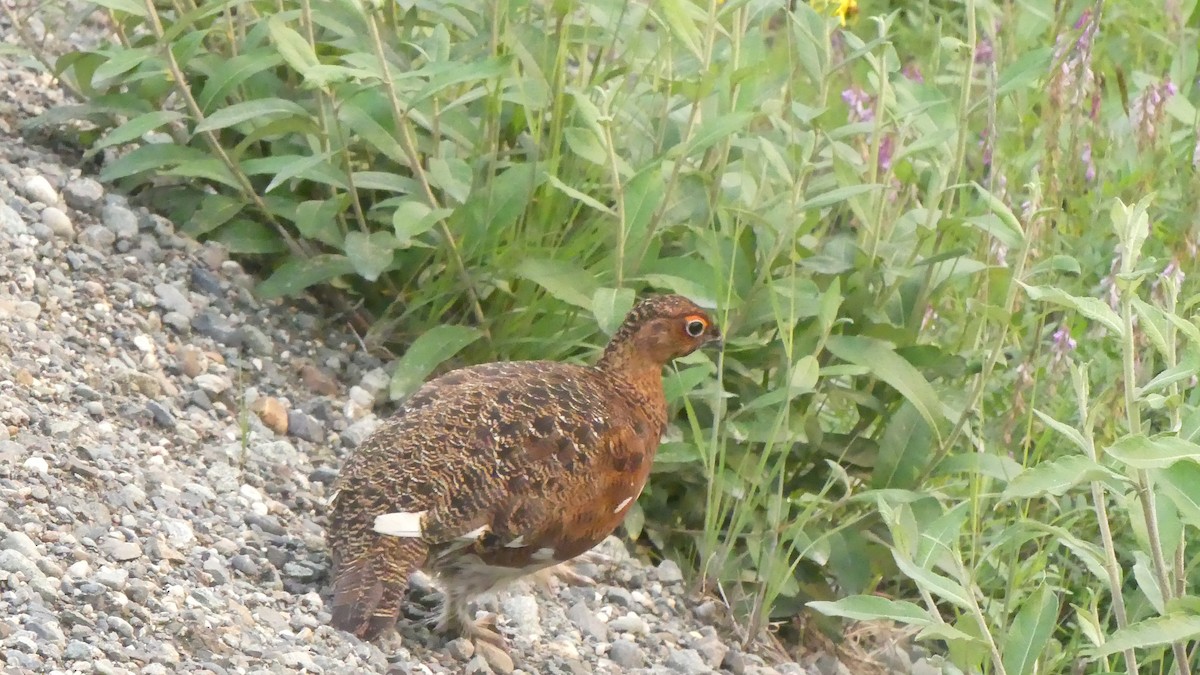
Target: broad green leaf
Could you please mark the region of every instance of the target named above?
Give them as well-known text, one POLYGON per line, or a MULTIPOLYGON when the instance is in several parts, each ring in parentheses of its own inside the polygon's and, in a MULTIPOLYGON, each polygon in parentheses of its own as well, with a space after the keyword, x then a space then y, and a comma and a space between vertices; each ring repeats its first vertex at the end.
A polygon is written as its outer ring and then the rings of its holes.
POLYGON ((228 222, 239 214, 247 206, 244 201, 236 199, 220 194, 209 194, 204 197, 198 210, 194 212, 191 218, 183 227, 183 231, 191 237, 198 238, 212 231, 228 222))
POLYGON ((327 281, 335 277, 354 273, 354 267, 348 258, 339 254, 322 254, 307 258, 294 258, 277 267, 268 278, 257 285, 256 294, 265 299, 270 299, 294 296, 310 286, 327 281))
POLYGON ((264 223, 242 219, 237 219, 227 224, 219 229, 213 239, 225 245, 231 253, 240 254, 267 254, 283 252, 287 248, 278 233, 270 226, 264 223))
POLYGON ((349 197, 344 195, 340 197, 321 200, 307 200, 297 205, 293 223, 303 237, 321 242, 339 249, 343 248, 343 235, 339 226, 338 214, 346 207, 349 197))
POLYGON ((521 262, 515 271, 517 275, 537 284, 557 299, 588 311, 592 310, 592 301, 596 288, 596 283, 592 275, 569 262, 556 260, 531 258, 521 262))
POLYGON ((172 167, 185 162, 201 161, 209 158, 207 154, 195 148, 180 146, 170 143, 150 143, 139 147, 108 164, 100 171, 101 181, 109 182, 146 171, 161 170, 165 167, 172 167))
POLYGON ((1200 373, 1200 356, 1194 353, 1189 353, 1180 363, 1173 367, 1159 373, 1150 381, 1136 390, 1139 398, 1145 395, 1159 390, 1182 381, 1187 380, 1200 373))
POLYGON ((251 160, 244 163, 245 170, 252 175, 259 173, 274 174, 264 191, 268 195, 281 185, 296 179, 306 179, 343 189, 348 189, 344 173, 329 162, 330 152, 310 156, 288 155, 280 155, 251 160))
POLYGON ((218 130, 239 124, 251 120, 261 121, 266 118, 293 115, 305 117, 308 113, 300 105, 292 101, 278 98, 267 98, 247 101, 234 104, 216 111, 198 124, 195 129, 195 133, 218 130))
POLYGON ((97 67, 93 74, 93 83, 100 86, 109 80, 135 69, 148 59, 154 57, 154 52, 148 48, 127 48, 113 51, 108 59, 97 67))
POLYGON ((1176 462, 1168 467, 1154 470, 1155 483, 1174 504, 1183 520, 1194 527, 1200 528, 1200 466, 1194 462, 1176 462))
POLYGON ((1025 600, 1005 635, 1002 653, 1002 661, 1007 675, 1033 675, 1037 670, 1038 659, 1044 650, 1057 624, 1059 605, 1057 593, 1047 585, 1043 584, 1038 586, 1025 600))
POLYGON ((1200 615, 1178 613, 1160 617, 1153 617, 1115 630, 1103 645, 1084 651, 1088 656, 1103 657, 1130 649, 1138 649, 1168 644, 1172 642, 1193 640, 1200 636, 1200 615))
POLYGON ((375 232, 368 235, 360 231, 347 232, 344 242, 344 252, 353 265, 358 274, 368 281, 373 282, 377 280, 382 272, 390 266, 394 258, 396 245, 395 236, 388 232, 375 232))
POLYGON ((994 96, 1000 97, 1014 90, 1030 87, 1038 78, 1047 76, 1052 51, 1051 47, 1046 46, 1029 50, 1003 69, 999 76, 994 96))
POLYGON ((1034 414, 1046 424, 1073 443, 1078 450, 1087 453, 1090 449, 1084 436, 1077 430, 1053 418, 1039 410, 1034 409, 1034 414))
POLYGON ((969 592, 956 581, 927 569, 919 567, 897 552, 893 550, 893 558, 902 573, 903 573, 922 588, 934 595, 950 602, 961 608, 970 610, 971 605, 969 592))
POLYGON ((1130 466, 1141 469, 1158 468, 1165 468, 1181 460, 1200 461, 1200 445, 1174 436, 1165 435, 1152 438, 1139 434, 1124 437, 1104 450, 1106 454, 1130 466))
POLYGON ((826 345, 830 352, 844 361, 869 368, 873 374, 899 392, 914 405, 938 437, 937 423, 941 412, 941 404, 934 390, 921 374, 907 361, 895 353, 894 348, 890 343, 864 336, 852 336, 836 335, 830 337, 826 345))
POLYGON ((1135 563, 1133 567, 1133 575, 1140 590, 1157 613, 1164 614, 1165 610, 1163 591, 1158 582, 1156 575, 1151 570, 1152 563, 1147 555, 1140 551, 1134 551, 1135 563))
POLYGON ((621 324, 625 316, 634 305, 635 295, 633 289, 623 288, 619 289, 603 287, 595 290, 592 299, 592 313, 602 331, 607 335, 612 335, 621 324))
POLYGON ((792 395, 796 395, 813 391, 818 381, 820 368, 819 363, 813 355, 805 355, 793 364, 789 378, 788 387, 791 391, 792 395))
POLYGON ((212 110, 213 106, 224 102, 227 96, 253 76, 279 66, 284 60, 274 49, 264 46, 245 53, 239 54, 231 58, 218 60, 211 70, 206 81, 197 98, 197 103, 206 114, 212 110))
POLYGON ((913 403, 906 400, 885 422, 886 426, 880 439, 876 468, 872 473, 870 484, 873 488, 892 488, 909 489, 917 487, 917 481, 930 459, 933 440, 930 426, 913 403))
POLYGON ((119 12, 123 12, 138 17, 145 18, 147 10, 146 4, 137 0, 91 0, 92 4, 119 12))
POLYGON ((609 163, 609 158, 607 153, 594 132, 586 128, 570 127, 562 131, 568 146, 575 154, 588 161, 601 166, 607 167, 609 163))
POLYGON ((1034 286, 1030 286, 1018 281, 1032 300, 1037 301, 1042 301, 1073 309, 1091 319, 1099 322, 1119 336, 1122 332, 1122 326, 1120 318, 1109 306, 1099 299, 1088 297, 1081 297, 1070 295, 1060 289, 1034 286))
POLYGON ((699 28, 696 23, 689 15, 689 10, 695 6, 687 0, 660 0, 656 5, 662 14, 663 20, 672 35, 681 41, 697 59, 703 59, 703 55, 700 49, 702 38, 699 28))
POLYGON ((1006 245, 1016 249, 1024 239, 1024 232, 1018 219, 1005 202, 978 183, 974 183, 977 192, 987 205, 992 213, 998 217, 1001 227, 993 229, 993 233, 1006 245), (998 233, 1005 232, 1002 236, 998 233))
POLYGON ((182 113, 168 110, 162 110, 145 113, 133 118, 108 132, 98 141, 94 144, 92 151, 137 140, 149 132, 171 122, 176 121, 185 117, 182 113))
POLYGON ((278 52, 288 63, 295 70, 302 75, 306 74, 308 70, 320 63, 311 45, 300 33, 285 24, 283 19, 277 15, 272 15, 267 22, 267 27, 272 40, 278 52))
POLYGON ((1068 455, 1052 460, 1044 461, 1026 469, 1010 481, 1001 496, 1001 501, 1016 499, 1040 497, 1048 495, 1061 496, 1076 486, 1096 480, 1101 480, 1113 476, 1112 472, 1089 459, 1080 455, 1068 455))
POLYGON ((439 221, 451 215, 454 211, 450 209, 441 209, 433 210, 423 200, 407 198, 394 210, 392 222, 395 235, 400 244, 404 246, 411 245, 412 240, 435 227, 439 221))
POLYGON ((605 205, 596 199, 577 189, 568 185, 556 176, 552 174, 547 174, 546 179, 550 185, 572 198, 604 214, 615 217, 616 213, 609 207, 605 205))
POLYGON ((436 368, 467 346, 481 337, 482 332, 473 327, 454 325, 441 325, 428 330, 416 339, 397 362, 390 384, 390 394, 393 400, 406 397, 415 391, 436 368))
POLYGON ((928 625, 935 622, 927 610, 911 602, 900 600, 892 600, 872 595, 853 595, 834 601, 809 601, 807 606, 828 616, 837 616, 862 621, 881 620, 889 620, 908 625, 928 625))
POLYGON ((815 210, 838 204, 858 195, 870 193, 879 189, 880 185, 867 183, 838 187, 805 200, 799 208, 803 210, 815 210))

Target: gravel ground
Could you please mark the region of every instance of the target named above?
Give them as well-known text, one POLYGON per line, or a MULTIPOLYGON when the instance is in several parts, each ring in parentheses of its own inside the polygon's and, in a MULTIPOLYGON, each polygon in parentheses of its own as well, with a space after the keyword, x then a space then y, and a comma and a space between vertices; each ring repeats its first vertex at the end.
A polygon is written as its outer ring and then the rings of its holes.
MULTIPOLYGON (((783 664, 740 650, 722 629, 724 607, 687 593, 679 567, 669 560, 654 568, 632 557, 616 537, 598 547, 606 559, 582 565, 596 586, 522 583, 485 601, 512 642, 512 660, 430 634, 417 619, 433 593, 427 583, 414 583, 417 600, 398 637, 378 647, 328 627, 324 502, 341 458, 379 422, 388 379, 379 360, 361 351, 354 336, 294 307, 260 302, 251 294, 252 280, 218 248, 183 238, 171 222, 136 208, 51 152, 18 136, 18 122, 63 99, 50 78, 18 65, 0 65, 0 352, 0 663, 11 673, 539 673, 863 673, 823 654, 783 664)), ((917 647, 882 653, 883 672, 940 673, 917 647)), ((0 38, 12 36, 0 19, 0 38)))

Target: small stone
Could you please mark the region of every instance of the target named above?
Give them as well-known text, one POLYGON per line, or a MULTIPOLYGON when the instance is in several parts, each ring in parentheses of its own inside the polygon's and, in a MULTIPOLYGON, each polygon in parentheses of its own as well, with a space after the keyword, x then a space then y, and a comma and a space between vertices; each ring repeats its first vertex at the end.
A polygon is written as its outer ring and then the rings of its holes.
POLYGON ((16 551, 29 559, 34 560, 41 557, 38 553, 35 543, 29 536, 22 532, 18 531, 12 531, 5 538, 2 545, 3 549, 16 551))
POLYGON ((104 566, 97 571, 94 577, 95 581, 105 586, 114 590, 124 590, 127 584, 129 576, 129 572, 122 568, 116 568, 104 566))
POLYGON ((668 559, 663 559, 656 568, 658 579, 664 584, 669 584, 681 582, 683 578, 682 572, 678 564, 672 560, 668 559))
POLYGON ((223 289, 221 280, 211 272, 201 267, 192 267, 190 274, 191 287, 195 290, 215 297, 219 297, 223 295, 223 289))
POLYGON ((622 607, 627 609, 636 607, 637 605, 630 592, 624 588, 614 586, 606 589, 606 594, 608 602, 616 606, 622 607))
POLYGON ((172 284, 158 283, 154 288, 158 306, 164 310, 177 312, 187 317, 192 317, 195 313, 194 307, 184 292, 172 284))
POLYGON ((700 674, 711 672, 711 668, 706 665, 700 655, 694 649, 683 649, 679 650, 673 650, 667 659, 666 666, 676 672, 683 673, 687 675, 702 675, 700 674))
POLYGON ((4 231, 14 235, 23 235, 28 233, 28 229, 21 214, 4 202, 0 200, 0 231, 4 231))
POLYGON ((608 638, 608 626, 591 611, 584 602, 578 601, 567 610, 567 617, 579 628, 582 633, 598 642, 606 642, 608 638))
POLYGON ((14 312, 15 316, 25 319, 36 319, 41 314, 42 308, 37 302, 26 300, 15 303, 14 312))
POLYGON ((23 464, 23 467, 30 472, 44 475, 49 472, 49 464, 45 459, 39 456, 33 456, 26 459, 23 464))
POLYGON ((146 409, 150 414, 154 422, 160 426, 167 428, 175 428, 177 424, 176 420, 167 408, 158 402, 150 401, 146 405, 146 409))
POLYGON ((714 631, 710 636, 696 642, 692 646, 695 650, 708 665, 713 668, 719 668, 725 659, 726 655, 730 648, 721 641, 714 631))
POLYGON ((264 424, 278 435, 286 435, 288 428, 288 416, 287 409, 279 399, 272 397, 262 397, 254 401, 251 406, 251 410, 256 413, 264 424))
POLYGON ((29 580, 44 578, 44 574, 38 568, 29 558, 17 551, 12 549, 0 550, 0 570, 12 573, 19 573, 24 575, 29 580))
POLYGON ((180 348, 178 355, 181 370, 187 376, 194 379, 203 374, 207 369, 209 365, 209 361, 207 355, 199 348, 193 345, 185 345, 180 348))
POLYGON ((260 576, 261 571, 258 565, 249 555, 243 554, 233 556, 230 560, 230 565, 237 571, 251 578, 256 578, 260 576))
POLYGON ((608 628, 612 631, 624 633, 639 634, 646 634, 648 631, 645 621, 636 613, 630 612, 622 616, 611 620, 608 624, 608 628))
POLYGON ((155 351, 155 345, 153 340, 150 336, 143 334, 139 334, 133 338, 133 343, 138 350, 144 353, 149 353, 155 351))
POLYGON ((142 550, 139 544, 135 542, 126 542, 113 539, 108 539, 101 545, 101 549, 112 559, 116 561, 127 561, 136 559, 142 556, 142 550))
POLYGON ((305 363, 299 369, 299 375, 302 383, 306 388, 315 393, 326 396, 334 396, 338 394, 339 388, 336 380, 316 366, 310 363, 305 363))
POLYGON ((101 225, 93 225, 86 228, 78 237, 78 242, 83 245, 91 248, 103 253, 110 253, 116 241, 116 235, 110 230, 101 225))
POLYGON ((63 652, 64 659, 72 661, 76 661, 91 660, 93 652, 91 646, 84 642, 77 640, 71 640, 67 645, 63 652))
POLYGON ((103 207, 100 214, 100 218, 105 227, 112 231, 117 239, 126 240, 136 237, 139 229, 137 216, 129 208, 111 202, 103 207))
POLYGON ((287 417, 287 432, 298 438, 315 443, 322 443, 325 439, 325 430, 323 425, 311 416, 297 410, 289 410, 287 417))
POLYGON ((465 667, 465 671, 467 675, 493 675, 495 671, 492 670, 485 658, 481 655, 477 655, 468 662, 465 667))
POLYGON ((194 377, 193 382, 200 389, 210 395, 218 395, 232 387, 232 381, 227 377, 210 373, 205 373, 194 377))
POLYGON ((42 223, 47 226, 53 235, 59 238, 71 240, 75 235, 75 231, 73 223, 67 214, 57 207, 50 206, 43 210, 41 214, 42 223))
POLYGON ((540 610, 535 597, 527 593, 512 592, 500 598, 500 608, 502 613, 518 634, 532 638, 539 637, 542 633, 540 610))
POLYGON ((471 659, 475 652, 474 644, 469 640, 461 637, 450 641, 446 646, 446 651, 457 660, 462 661, 467 661, 471 659))
POLYGON ((37 635, 39 641, 60 644, 66 641, 66 637, 61 628, 58 621, 53 619, 43 621, 31 621, 25 624, 25 629, 37 635))
POLYGON ((104 191, 102 185, 97 181, 89 177, 81 177, 68 182, 63 191, 63 197, 66 204, 72 208, 83 211, 91 211, 102 202, 104 191))
POLYGON ((50 205, 57 204, 59 200, 58 194, 56 190, 44 176, 38 175, 27 178, 23 186, 23 190, 25 194, 31 201, 40 202, 46 205, 50 205))
POLYGON ((622 639, 618 639, 612 643, 608 656, 617 665, 627 669, 641 668, 644 664, 644 657, 641 649, 636 643, 622 639))
POLYGON ((354 448, 361 444, 380 424, 380 420, 373 415, 369 415, 357 421, 342 432, 340 436, 343 443, 349 447, 354 448))
POLYGON ((257 327, 252 325, 246 325, 241 327, 242 336, 245 344, 251 353, 261 356, 270 356, 273 352, 274 348, 274 344, 270 337, 257 327))

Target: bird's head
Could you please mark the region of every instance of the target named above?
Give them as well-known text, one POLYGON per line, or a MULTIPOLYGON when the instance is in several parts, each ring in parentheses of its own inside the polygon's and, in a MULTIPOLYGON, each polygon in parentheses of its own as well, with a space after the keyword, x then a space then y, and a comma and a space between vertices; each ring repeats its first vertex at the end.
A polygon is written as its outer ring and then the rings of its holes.
POLYGON ((710 347, 719 349, 723 347, 722 333, 707 311, 685 297, 678 295, 660 295, 646 298, 634 306, 613 336, 601 361, 611 363, 636 361, 661 367, 672 360, 690 354, 700 348, 710 347))

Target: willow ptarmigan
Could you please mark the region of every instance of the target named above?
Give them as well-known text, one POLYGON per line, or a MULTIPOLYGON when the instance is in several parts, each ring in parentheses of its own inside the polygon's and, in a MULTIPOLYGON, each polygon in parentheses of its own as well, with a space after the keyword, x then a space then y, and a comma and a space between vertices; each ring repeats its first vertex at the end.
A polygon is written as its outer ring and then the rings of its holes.
POLYGON ((372 640, 395 626, 411 573, 420 569, 435 575, 446 594, 435 629, 501 646, 500 635, 470 617, 468 605, 472 598, 515 579, 579 556, 599 543, 619 525, 644 486, 668 419, 661 372, 666 363, 704 346, 721 344, 721 334, 707 312, 679 295, 646 298, 631 310, 593 367, 546 361, 490 363, 454 370, 423 385, 348 458, 334 487, 327 535, 333 558, 333 626, 372 640))

